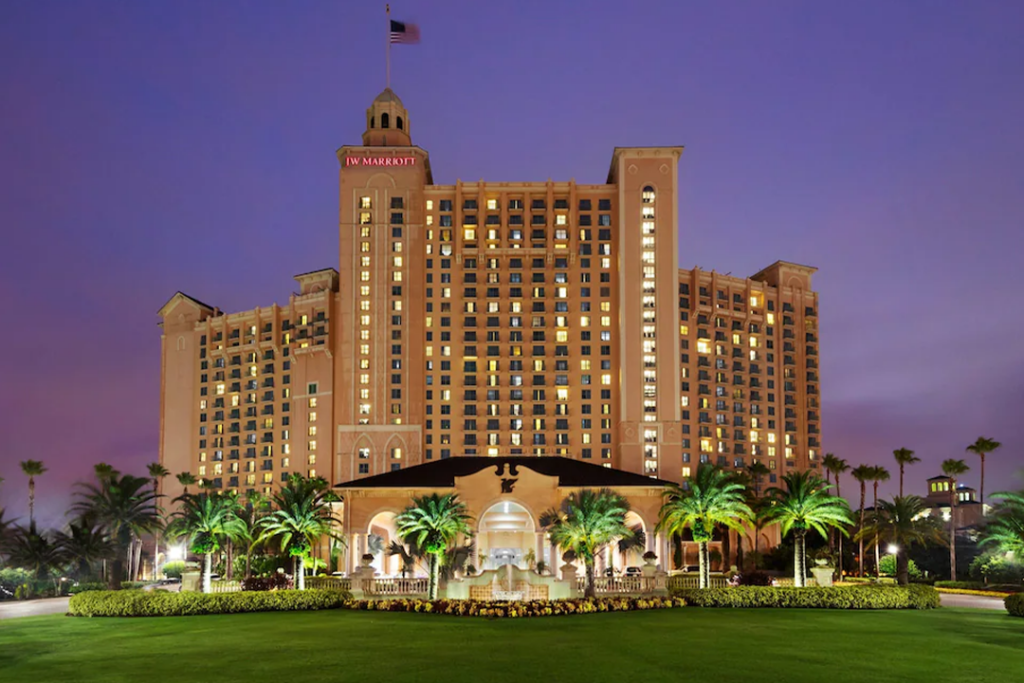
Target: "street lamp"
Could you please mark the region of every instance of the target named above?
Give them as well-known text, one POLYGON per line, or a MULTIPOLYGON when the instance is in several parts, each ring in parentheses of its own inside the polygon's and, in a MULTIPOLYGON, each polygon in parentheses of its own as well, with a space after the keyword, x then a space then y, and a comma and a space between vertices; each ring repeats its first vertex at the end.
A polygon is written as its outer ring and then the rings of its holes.
POLYGON ((887 553, 890 554, 895 555, 898 553, 899 549, 897 545, 893 544, 889 544, 887 547, 887 553))
POLYGON ((183 560, 185 555, 183 545, 179 545, 175 546, 169 546, 167 556, 169 560, 174 561, 183 560))

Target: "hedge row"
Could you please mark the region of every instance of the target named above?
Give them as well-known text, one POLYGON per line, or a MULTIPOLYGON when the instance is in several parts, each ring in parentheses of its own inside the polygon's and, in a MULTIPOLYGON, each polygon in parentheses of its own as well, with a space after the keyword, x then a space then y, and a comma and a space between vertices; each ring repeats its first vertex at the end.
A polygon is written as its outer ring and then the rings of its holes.
POLYGON ((618 612, 673 608, 685 606, 685 601, 679 598, 667 597, 611 597, 588 599, 537 600, 514 602, 439 599, 434 601, 414 599, 350 600, 343 606, 347 609, 371 611, 412 612, 497 618, 517 618, 612 612, 618 612))
POLYGON ((805 588, 744 586, 724 588, 674 590, 674 595, 682 597, 689 606, 711 607, 758 608, 762 607, 781 608, 858 609, 928 609, 940 607, 940 597, 936 590, 927 586, 912 585, 907 587, 871 586, 809 587, 805 588))
POLYGON ((118 591, 88 591, 73 596, 70 601, 69 614, 73 616, 99 617, 110 616, 126 617, 145 616, 179 616, 255 612, 336 609, 342 607, 352 597, 344 591, 311 589, 303 591, 291 590, 263 592, 244 592, 213 594, 182 592, 128 590, 118 591))
POLYGON ((937 581, 933 584, 936 588, 998 592, 1009 593, 1024 592, 1024 584, 987 584, 982 582, 972 581, 937 581))
POLYGON ((1024 593, 1018 593, 1005 597, 1004 604, 1008 612, 1011 616, 1024 617, 1024 593))

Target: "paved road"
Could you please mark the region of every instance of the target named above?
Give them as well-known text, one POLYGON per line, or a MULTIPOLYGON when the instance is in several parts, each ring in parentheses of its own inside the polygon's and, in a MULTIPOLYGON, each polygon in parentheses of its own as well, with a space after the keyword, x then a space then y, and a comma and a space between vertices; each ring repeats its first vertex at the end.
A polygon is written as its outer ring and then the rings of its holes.
POLYGON ((69 597, 21 601, 0 602, 0 620, 10 618, 56 614, 64 614, 68 611, 69 597))
POLYGON ((949 594, 941 594, 941 604, 945 607, 960 607, 995 610, 1005 610, 1004 602, 1004 598, 999 598, 984 596, 949 594))

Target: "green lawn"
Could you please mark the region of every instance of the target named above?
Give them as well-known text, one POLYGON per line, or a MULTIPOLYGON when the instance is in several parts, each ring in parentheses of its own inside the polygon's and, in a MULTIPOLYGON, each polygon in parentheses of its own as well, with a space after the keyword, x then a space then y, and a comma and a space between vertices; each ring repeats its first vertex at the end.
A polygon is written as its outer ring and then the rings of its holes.
POLYGON ((182 618, 90 619, 55 616, 0 621, 0 679, 13 682, 152 683, 235 681, 246 683, 304 683, 318 681, 488 683, 540 681, 567 683, 674 681, 833 683, 1020 681, 1024 671, 1024 621, 995 611, 942 609, 933 611, 851 612, 795 610, 718 610, 688 608, 662 611, 508 620, 341 611, 210 616, 182 618))

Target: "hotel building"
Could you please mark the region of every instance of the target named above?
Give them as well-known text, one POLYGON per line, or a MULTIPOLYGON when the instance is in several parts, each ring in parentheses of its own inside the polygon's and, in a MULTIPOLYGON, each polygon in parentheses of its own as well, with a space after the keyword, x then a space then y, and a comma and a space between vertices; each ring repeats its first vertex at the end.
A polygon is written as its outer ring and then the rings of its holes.
MULTIPOLYGON (((818 298, 810 279, 816 269, 779 260, 748 278, 678 268, 680 229, 677 211, 681 147, 615 147, 605 183, 497 182, 434 184, 428 152, 412 144, 410 116, 398 97, 388 88, 369 107, 361 144, 340 147, 340 252, 336 270, 330 267, 296 276, 299 288, 286 302, 230 314, 179 292, 160 310, 162 333, 160 461, 174 473, 189 471, 218 489, 269 491, 294 472, 342 483, 459 456, 560 456, 664 480, 681 481, 703 460, 738 469, 759 461, 769 468, 771 481, 784 472, 819 466, 818 298)), ((182 491, 174 477, 167 477, 163 492, 173 498, 182 491)))

